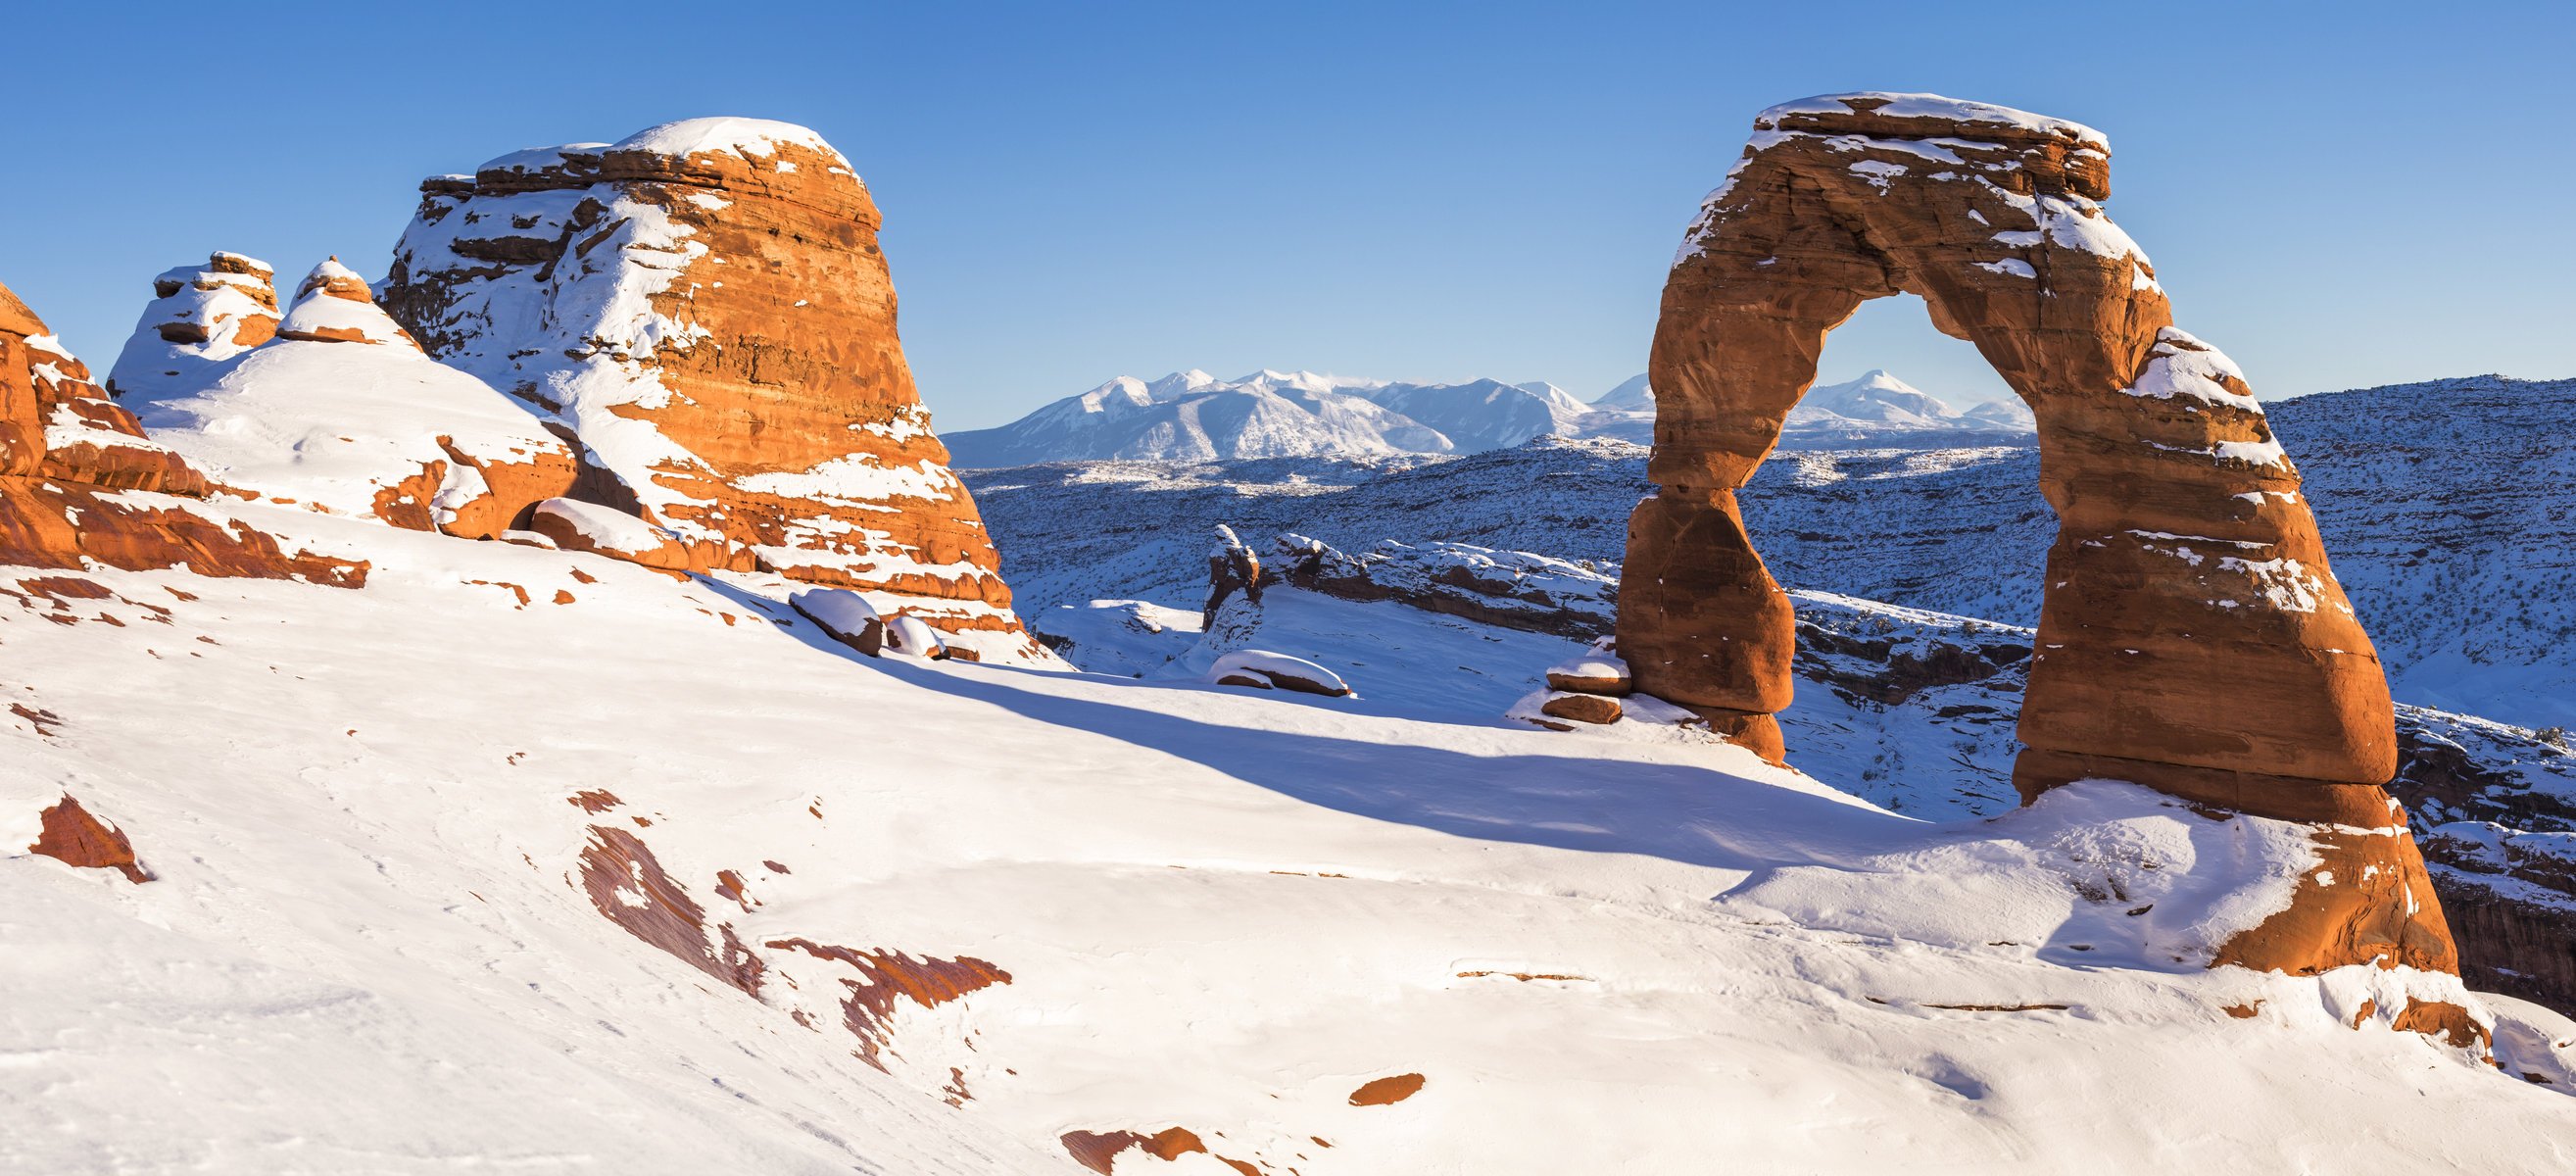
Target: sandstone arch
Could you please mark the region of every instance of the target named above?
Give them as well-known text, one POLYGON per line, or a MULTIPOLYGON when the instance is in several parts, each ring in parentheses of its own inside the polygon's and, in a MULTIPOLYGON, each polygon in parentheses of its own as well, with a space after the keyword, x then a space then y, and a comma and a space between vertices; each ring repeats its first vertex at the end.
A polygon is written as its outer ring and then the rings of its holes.
POLYGON ((2025 799, 2078 778, 2113 777, 2247 814, 2374 832, 2320 847, 2378 885, 2312 893, 2220 959, 2299 971, 2379 958, 2455 972, 2451 944, 2401 816, 2380 787, 2396 769, 2392 708, 2377 655, 2333 575, 2297 476, 2232 362, 2177 328, 2148 258, 2106 215, 2109 147, 2090 127, 2024 112, 1926 95, 1854 94, 1803 100, 1763 112, 1742 158, 1693 223, 1667 282, 1649 368, 1658 408, 1648 496, 1632 515, 1616 639, 1640 692, 1685 705, 1773 760, 1784 752, 1773 715, 1791 702, 1792 608, 1747 538, 1734 495, 1778 440, 1784 416, 1813 383, 1824 337, 1870 298, 1917 293, 1940 331, 1973 343, 2038 417, 2042 490, 2060 518, 2023 716, 2016 784, 2025 799))

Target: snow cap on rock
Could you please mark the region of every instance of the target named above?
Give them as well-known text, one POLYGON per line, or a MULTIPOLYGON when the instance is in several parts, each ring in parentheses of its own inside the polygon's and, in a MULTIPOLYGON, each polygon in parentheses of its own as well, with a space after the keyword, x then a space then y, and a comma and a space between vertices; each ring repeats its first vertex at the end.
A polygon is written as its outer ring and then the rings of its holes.
POLYGON ((150 393, 191 379, 204 366, 228 360, 271 339, 278 329, 279 309, 270 265, 241 254, 217 251, 205 263, 175 267, 154 278, 154 294, 111 370, 106 385, 111 394, 150 393))
POLYGON ((276 331, 279 338, 316 342, 354 342, 372 344, 395 344, 418 351, 417 343, 377 305, 367 281, 338 261, 335 255, 318 264, 299 285, 296 299, 276 331))

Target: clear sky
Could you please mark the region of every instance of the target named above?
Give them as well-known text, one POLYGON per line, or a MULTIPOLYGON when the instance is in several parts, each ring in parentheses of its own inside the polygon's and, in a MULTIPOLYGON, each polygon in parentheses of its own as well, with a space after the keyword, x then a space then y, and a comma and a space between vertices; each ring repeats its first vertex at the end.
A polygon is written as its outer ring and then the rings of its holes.
MULTIPOLYGON (((9 15, 13 58, 0 83, 16 131, 0 196, 0 273, 96 368, 110 364, 159 271, 222 247, 266 258, 291 278, 328 253, 380 275, 425 175, 460 170, 519 146, 617 138, 658 121, 719 113, 810 124, 851 157, 882 205, 907 349, 942 428, 989 426, 1118 374, 1301 368, 1386 379, 1550 379, 1588 397, 1643 369, 1662 279, 1680 233, 1765 104, 1861 88, 1941 92, 2081 120, 2112 138, 2115 215, 2152 255, 2185 328, 2230 351, 2266 397, 2493 370, 2527 377, 2576 377, 2576 140, 2566 112, 2576 4, 1398 4, 499 4, 26 7, 9 15)), ((1834 338, 1822 376, 1835 381, 1878 365, 1955 400, 2001 392, 1970 348, 1934 334, 1911 301, 1874 304, 1834 338)))

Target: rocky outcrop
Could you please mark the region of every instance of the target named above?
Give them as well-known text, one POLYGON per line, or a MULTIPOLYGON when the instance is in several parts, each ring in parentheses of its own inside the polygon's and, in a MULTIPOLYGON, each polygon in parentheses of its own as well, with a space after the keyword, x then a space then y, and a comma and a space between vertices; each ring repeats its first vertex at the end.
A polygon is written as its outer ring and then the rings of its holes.
MULTIPOLYGON (((534 504, 592 486, 572 449, 523 405, 473 378, 429 359, 405 331, 378 306, 365 280, 332 257, 312 269, 270 339, 226 358, 165 374, 124 399, 154 434, 245 492, 327 513, 374 518, 398 527, 487 540, 530 525, 534 504)), ((140 332, 126 350, 130 357, 149 342, 140 332)))
POLYGON ((433 178, 398 248, 385 292, 387 308, 431 354, 537 406, 577 436, 582 455, 619 493, 593 494, 667 530, 721 568, 766 570, 807 583, 864 590, 991 656, 1047 657, 1022 631, 976 508, 931 430, 896 335, 896 299, 878 242, 879 213, 848 161, 808 129, 755 119, 700 119, 654 127, 619 142, 521 151, 485 164, 475 175, 433 178))
POLYGON ((1215 528, 1215 542, 1209 557, 1210 592, 1202 611, 1203 625, 1213 626, 1222 607, 1231 596, 1240 592, 1248 603, 1258 606, 1261 596, 1263 568, 1257 554, 1242 542, 1230 526, 1220 525, 1215 528))
POLYGON ((379 307, 366 280, 339 262, 335 254, 316 266, 299 285, 294 303, 276 329, 277 337, 289 340, 393 345, 417 351, 419 346, 379 307))
POLYGON ((203 266, 179 266, 154 279, 154 299, 146 307, 133 334, 112 367, 105 386, 112 395, 151 394, 202 381, 206 369, 268 341, 275 335, 281 318, 270 265, 237 253, 215 252, 203 266))
POLYGON ((87 569, 97 564, 134 571, 184 565, 198 575, 302 579, 352 587, 364 582, 365 564, 283 551, 276 539, 202 502, 215 484, 181 455, 147 437, 134 415, 110 399, 28 306, 0 285, 0 564, 49 569, 87 569))
POLYGON ((50 857, 76 867, 118 870, 129 882, 140 884, 154 879, 142 866, 127 835, 115 825, 93 815, 75 798, 66 793, 59 801, 40 812, 40 836, 24 849, 35 854, 50 857))
POLYGON ((1803 100, 1764 111, 1742 158, 1692 224, 1666 286, 1649 372, 1658 407, 1648 495, 1631 517, 1616 640, 1639 692, 1684 705, 1775 759, 1782 747, 1774 715, 1789 705, 1796 626, 1790 603, 1750 543, 1734 495, 1778 442, 1786 416, 1813 383, 1824 337, 1869 298, 1920 294, 1939 330, 1975 344, 2038 418, 2042 490, 2060 521, 2021 720, 2016 784, 2025 798, 2081 777, 2125 778, 2210 807, 2317 825, 2318 865, 2292 905, 2222 951, 2223 961, 2304 973, 2371 961, 2455 973, 2458 961, 2402 813, 2381 789, 2396 767, 2391 703, 2377 656, 2332 574, 2298 480, 2239 370, 2214 348, 2177 329, 2147 256, 2106 217, 2109 147, 2090 127, 2018 111, 1926 95, 1854 94, 1803 100))
POLYGON ((1585 565, 1525 552, 1503 551, 1459 543, 1407 544, 1389 540, 1362 554, 1348 554, 1307 536, 1291 533, 1277 537, 1278 578, 1294 587, 1352 600, 1388 600, 1501 627, 1587 638, 1610 631, 1616 617, 1617 579, 1585 565))

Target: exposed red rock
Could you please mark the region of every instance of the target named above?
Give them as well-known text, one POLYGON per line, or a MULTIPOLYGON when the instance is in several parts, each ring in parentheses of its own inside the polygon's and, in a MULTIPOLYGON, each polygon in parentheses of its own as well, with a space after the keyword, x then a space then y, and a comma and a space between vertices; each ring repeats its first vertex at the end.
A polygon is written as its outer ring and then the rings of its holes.
POLYGON ((183 564, 198 575, 303 579, 322 584, 356 586, 364 582, 365 563, 283 552, 274 538, 189 501, 211 492, 211 480, 177 454, 151 441, 130 412, 113 402, 15 294, 0 285, 0 562, 27 567, 81 569, 94 562, 126 570, 161 569, 183 564), (110 491, 150 491, 109 496, 110 491))
POLYGON ((38 840, 25 848, 32 853, 51 857, 76 867, 116 869, 136 885, 153 879, 141 866, 126 833, 89 813, 77 799, 66 793, 61 800, 40 813, 41 831, 38 840))
POLYGON ((665 872, 649 848, 632 833, 610 826, 590 825, 591 840, 580 856, 582 885, 599 912, 638 938, 750 996, 758 995, 766 965, 735 933, 730 923, 718 923, 711 937, 704 909, 665 872))
POLYGON ((1972 342, 2037 415, 2043 492, 2060 521, 2021 720, 2016 783, 2025 798, 2077 778, 2114 777, 2259 817, 2400 827, 2397 835, 2319 836, 2338 886, 2304 886, 2301 901, 2229 946, 2221 961, 2302 973, 2381 959, 2455 972, 2456 957, 2415 848, 2381 790, 2397 766, 2392 708, 2377 655, 2333 575, 2298 479, 2239 370, 2218 351, 2178 329, 2147 257, 2104 215, 2110 151, 2100 134, 2072 122, 1927 95, 1864 94, 1809 99, 1764 111, 1741 161, 1705 203, 1669 276, 1648 372, 1658 399, 1650 494, 1632 515, 1616 641, 1638 691, 1688 706, 1747 745, 1778 755, 1776 713, 1791 703, 1792 609, 1747 536, 1734 495, 1778 441, 1786 414, 1813 384, 1824 337, 1867 299, 1917 293, 1942 332, 1972 342))
POLYGON ((522 152, 493 161, 473 176, 429 180, 418 214, 398 247, 385 305, 431 353, 551 412, 580 438, 586 461, 625 491, 620 506, 691 544, 704 566, 767 570, 818 585, 865 589, 986 653, 1045 659, 1021 630, 978 513, 931 430, 896 335, 896 298, 878 242, 879 211, 846 159, 807 129, 750 119, 702 119, 651 128, 616 144, 522 152), (535 303, 554 308, 546 317, 518 312, 535 303))
POLYGON ((1362 1085, 1349 1096, 1349 1104, 1353 1106, 1370 1106, 1389 1105, 1406 1100, 1421 1090, 1426 1082, 1425 1076, 1418 1073, 1408 1073, 1376 1079, 1362 1085))
POLYGON ((1132 1131, 1093 1132, 1083 1131, 1067 1132, 1060 1137, 1060 1143, 1077 1162, 1102 1176, 1112 1176, 1116 1158, 1131 1149, 1167 1162, 1189 1154, 1206 1154, 1247 1176, 1261 1176, 1269 1170, 1248 1161, 1229 1158, 1212 1152, 1195 1132, 1176 1126, 1148 1135, 1132 1131))
POLYGON ((972 957, 916 959, 908 954, 877 949, 862 950, 823 944, 801 938, 766 941, 767 948, 801 951, 814 957, 846 964, 859 972, 861 977, 842 981, 850 993, 843 1003, 844 1024, 859 1041, 857 1055, 880 1070, 887 1069, 878 1057, 890 1034, 889 1023, 899 998, 928 1009, 993 985, 1011 983, 1011 974, 992 963, 972 957))
POLYGON ((1621 718, 1623 709, 1617 698, 1594 694, 1564 692, 1560 691, 1547 698, 1540 706, 1540 711, 1549 716, 1587 724, 1604 725, 1617 722, 1621 718))

